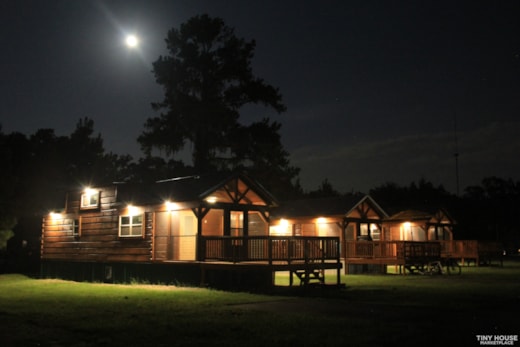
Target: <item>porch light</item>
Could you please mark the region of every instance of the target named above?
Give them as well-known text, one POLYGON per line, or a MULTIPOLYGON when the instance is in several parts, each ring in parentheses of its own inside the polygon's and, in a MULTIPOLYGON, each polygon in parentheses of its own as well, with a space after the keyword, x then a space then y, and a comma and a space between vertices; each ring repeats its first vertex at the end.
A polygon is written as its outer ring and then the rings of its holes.
POLYGON ((317 218, 317 223, 320 224, 325 224, 326 222, 326 218, 322 217, 318 217, 320 218, 317 218))
POLYGON ((178 210, 179 208, 178 204, 168 200, 166 201, 165 202, 166 210, 169 211, 178 210))
POLYGON ((131 216, 138 215, 139 213, 139 208, 135 206, 131 205, 128 205, 127 208, 128 214, 131 216))
POLYGON ((86 187, 84 190, 84 194, 88 196, 91 196, 95 194, 98 194, 98 191, 89 187, 86 187))
POLYGON ((289 221, 285 219, 281 218, 278 223, 273 225, 269 226, 269 231, 270 235, 277 236, 285 236, 289 234, 289 221))
POLYGON ((62 218, 62 214, 58 212, 54 212, 54 211, 49 213, 50 218, 53 220, 61 219, 62 218))
POLYGON ((206 198, 206 201, 211 204, 216 203, 217 201, 217 197, 213 196, 208 196, 210 197, 206 198))

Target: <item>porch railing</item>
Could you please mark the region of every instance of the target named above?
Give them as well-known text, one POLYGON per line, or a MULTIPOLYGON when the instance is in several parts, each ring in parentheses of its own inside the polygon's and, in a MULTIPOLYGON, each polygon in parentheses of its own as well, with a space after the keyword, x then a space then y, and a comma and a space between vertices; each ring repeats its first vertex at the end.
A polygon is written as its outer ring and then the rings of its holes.
POLYGON ((230 237, 226 236, 218 237, 201 237, 202 261, 214 260, 215 261, 237 262, 252 261, 266 261, 271 264, 275 261, 283 261, 289 263, 301 261, 306 263, 331 261, 334 260, 339 262, 340 254, 340 243, 338 237, 288 237, 272 236, 230 237))
POLYGON ((344 257, 348 262, 348 259, 372 259, 376 260, 388 259, 400 261, 411 260, 418 258, 431 258, 448 257, 462 259, 476 259, 479 255, 479 245, 477 240, 448 240, 446 241, 426 241, 422 242, 416 241, 345 241, 345 249, 344 257))
POLYGON ((441 245, 441 252, 444 257, 456 258, 465 259, 463 258, 472 259, 477 259, 479 256, 479 244, 477 240, 448 240, 446 241, 439 241, 441 245))

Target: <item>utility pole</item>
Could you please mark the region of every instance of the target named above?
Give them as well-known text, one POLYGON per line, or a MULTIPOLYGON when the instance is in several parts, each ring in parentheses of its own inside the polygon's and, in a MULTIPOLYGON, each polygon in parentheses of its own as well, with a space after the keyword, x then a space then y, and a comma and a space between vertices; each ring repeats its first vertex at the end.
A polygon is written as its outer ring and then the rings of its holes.
POLYGON ((455 168, 456 188, 456 193, 458 197, 460 193, 459 178, 459 160, 458 162, 459 154, 458 144, 457 127, 457 119, 456 112, 454 112, 454 131, 455 151, 454 155, 455 161, 455 168))

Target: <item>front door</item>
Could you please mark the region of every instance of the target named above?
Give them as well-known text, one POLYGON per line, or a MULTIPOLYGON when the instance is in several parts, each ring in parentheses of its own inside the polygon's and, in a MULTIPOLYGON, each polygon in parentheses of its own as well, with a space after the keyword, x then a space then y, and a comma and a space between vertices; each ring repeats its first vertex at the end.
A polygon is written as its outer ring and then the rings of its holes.
POLYGON ((195 260, 196 256, 196 245, 197 225, 197 221, 196 217, 192 211, 179 211, 179 226, 177 240, 176 244, 177 252, 174 252, 174 260, 195 260))

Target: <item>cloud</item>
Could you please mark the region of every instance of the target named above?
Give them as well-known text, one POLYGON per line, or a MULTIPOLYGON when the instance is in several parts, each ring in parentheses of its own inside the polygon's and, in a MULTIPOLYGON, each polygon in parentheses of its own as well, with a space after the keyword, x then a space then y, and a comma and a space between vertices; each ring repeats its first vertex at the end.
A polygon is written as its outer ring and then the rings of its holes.
MULTIPOLYGON (((442 185, 451 192, 456 192, 455 135, 447 132, 430 134, 426 133, 348 144, 346 143, 334 146, 326 145, 308 145, 291 152, 292 163, 302 169, 300 176, 302 184, 306 190, 315 190, 326 177, 338 191, 345 192, 352 190, 366 192, 370 189, 387 182, 394 182, 403 186, 423 178, 437 185, 442 185)), ((497 123, 478 128, 459 132, 458 140, 460 190, 469 185, 479 184, 482 178, 492 175, 517 179, 520 175, 520 165, 517 158, 520 151, 520 138, 514 134, 520 133, 520 122, 497 123)))

